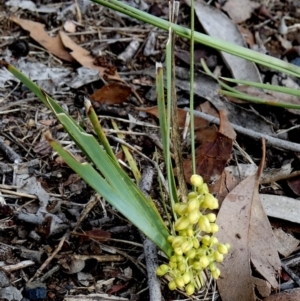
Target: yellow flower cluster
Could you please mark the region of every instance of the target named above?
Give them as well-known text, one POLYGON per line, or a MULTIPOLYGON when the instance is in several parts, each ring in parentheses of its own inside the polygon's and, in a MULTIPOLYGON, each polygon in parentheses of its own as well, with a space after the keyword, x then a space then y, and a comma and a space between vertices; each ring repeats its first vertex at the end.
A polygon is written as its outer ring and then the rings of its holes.
POLYGON ((191 182, 197 189, 197 191, 189 193, 187 203, 176 203, 173 209, 179 218, 175 221, 174 228, 176 235, 169 235, 168 240, 172 246, 174 253, 170 258, 168 264, 163 264, 158 267, 156 273, 160 276, 169 275, 170 280, 168 285, 171 291, 177 288, 184 289, 187 295, 191 295, 203 285, 202 274, 204 269, 208 269, 215 280, 220 276, 220 271, 216 264, 223 261, 224 255, 228 253, 230 246, 229 244, 221 244, 213 234, 218 231, 218 226, 215 222, 217 216, 213 213, 204 214, 206 209, 214 210, 218 208, 218 200, 209 192, 207 184, 203 182, 203 178, 198 175, 192 175, 191 182))

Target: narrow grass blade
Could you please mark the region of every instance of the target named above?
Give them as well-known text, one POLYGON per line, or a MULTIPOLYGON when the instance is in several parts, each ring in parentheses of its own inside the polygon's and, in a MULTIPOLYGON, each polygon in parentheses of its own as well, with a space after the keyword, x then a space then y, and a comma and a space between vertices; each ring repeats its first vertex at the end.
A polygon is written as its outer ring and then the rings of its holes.
POLYGON ((276 85, 266 84, 253 82, 249 81, 239 80, 223 77, 221 77, 219 78, 228 82, 235 83, 243 85, 246 85, 254 87, 268 90, 278 92, 295 96, 300 97, 300 91, 296 89, 284 87, 276 85))
POLYGON ((241 92, 233 88, 226 84, 222 81, 210 71, 203 58, 201 58, 200 61, 202 67, 206 73, 206 74, 210 76, 216 80, 220 86, 227 90, 237 94, 241 94, 248 95, 246 94, 241 92))
MULTIPOLYGON (((134 159, 127 147, 128 146, 122 145, 121 146, 123 150, 128 163, 135 178, 137 184, 139 183, 141 179, 141 175, 134 159)), ((118 131, 119 130, 117 125, 112 119, 112 124, 114 129, 118 131)), ((124 138, 122 134, 117 134, 118 137, 122 139, 124 138)))
MULTIPOLYGON (((195 23, 194 0, 191 0, 190 10, 191 20, 191 26, 190 31, 191 29, 190 48, 190 107, 190 113, 192 117, 190 123, 191 148, 192 168, 192 173, 195 174, 196 172, 196 164, 195 143, 195 130, 194 113, 193 115, 194 107, 194 27, 195 23)), ((197 189, 194 186, 193 189, 197 189)))
MULTIPOLYGON (((215 49, 226 52, 273 69, 298 77, 300 77, 300 68, 284 61, 237 45, 226 42, 226 41, 215 38, 209 36, 198 32, 194 32, 194 41, 215 49)), ((171 23, 163 19, 137 9, 117 0, 91 0, 94 2, 110 8, 116 11, 123 13, 136 19, 168 31, 170 26, 175 33, 180 36, 189 39, 191 38, 191 30, 182 26, 171 23)))
POLYGON ((236 93, 223 90, 219 90, 219 93, 223 95, 232 97, 254 103, 268 105, 285 108, 288 109, 295 109, 300 110, 300 105, 299 105, 288 103, 277 102, 270 100, 263 99, 245 94, 236 93))
POLYGON ((161 64, 157 62, 156 69, 156 80, 157 100, 159 117, 160 127, 160 131, 162 139, 164 158, 165 158, 167 175, 168 180, 169 190, 170 201, 172 206, 178 201, 177 192, 173 170, 171 160, 170 148, 169 125, 168 118, 165 101, 164 84, 163 69, 161 64))
POLYGON ((87 114, 100 141, 108 155, 117 163, 118 162, 113 152, 105 134, 99 122, 98 117, 95 112, 93 106, 92 108, 91 102, 87 99, 85 99, 85 106, 87 114))

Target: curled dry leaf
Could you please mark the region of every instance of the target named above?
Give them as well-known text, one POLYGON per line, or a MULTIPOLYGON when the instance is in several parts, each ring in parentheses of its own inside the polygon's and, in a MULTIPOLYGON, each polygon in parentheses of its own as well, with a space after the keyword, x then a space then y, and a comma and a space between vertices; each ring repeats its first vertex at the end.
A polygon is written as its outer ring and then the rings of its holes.
POLYGON ((278 288, 277 275, 280 271, 281 263, 277 251, 274 234, 261 202, 258 190, 260 176, 264 165, 264 155, 260 166, 256 175, 250 176, 244 180, 229 193, 223 202, 219 212, 217 220, 220 230, 216 236, 221 240, 230 243, 232 248, 230 256, 226 256, 222 266, 222 277, 217 281, 220 295, 223 301, 252 301, 256 300, 254 289, 256 284, 253 282, 250 261, 255 268, 270 284, 274 289, 278 288))
POLYGON ((31 38, 41 45, 46 49, 52 54, 63 60, 70 62, 74 62, 73 58, 63 45, 61 40, 59 36, 53 37, 49 36, 45 29, 43 24, 13 16, 9 19, 21 26, 25 30, 30 32, 31 38))
POLYGON ((67 34, 60 30, 59 34, 62 42, 65 47, 71 50, 70 55, 78 62, 83 66, 87 68, 93 69, 99 71, 101 77, 104 77, 109 79, 120 80, 120 78, 115 69, 111 72, 112 71, 108 68, 103 67, 95 65, 94 62, 95 59, 92 57, 89 51, 76 44, 67 34))
MULTIPOLYGON (((220 178, 227 162, 230 159, 232 150, 233 142, 236 136, 235 132, 226 118, 224 112, 220 110, 220 127, 219 131, 213 131, 207 128, 202 130, 196 130, 196 140, 202 144, 196 148, 196 173, 201 175, 206 183, 217 182, 220 178)), ((186 180, 190 179, 192 174, 191 165, 191 160, 189 159, 184 161, 183 165, 184 165, 185 176, 186 180)))
POLYGON ((103 104, 103 103, 108 104, 119 104, 125 102, 128 98, 132 91, 130 86, 126 86, 126 85, 115 82, 113 82, 106 85, 104 86, 100 89, 96 91, 91 95, 90 96, 91 99, 100 103, 103 104))
MULTIPOLYGON (((195 139, 201 145, 196 150, 196 173, 201 175, 207 183, 213 182, 219 179, 231 154, 233 142, 236 136, 236 135, 230 124, 226 118, 222 110, 220 113, 220 118, 221 122, 219 132, 215 126, 210 126, 208 121, 198 117, 194 118, 195 126, 195 139)), ((192 174, 191 164, 191 160, 189 158, 183 162, 186 182, 188 182, 192 174)), ((186 111, 177 108, 178 118, 178 123, 180 128, 184 127, 186 116, 186 111)), ((158 111, 157 107, 152 107, 150 108, 137 108, 137 110, 141 110, 158 117, 158 111)))

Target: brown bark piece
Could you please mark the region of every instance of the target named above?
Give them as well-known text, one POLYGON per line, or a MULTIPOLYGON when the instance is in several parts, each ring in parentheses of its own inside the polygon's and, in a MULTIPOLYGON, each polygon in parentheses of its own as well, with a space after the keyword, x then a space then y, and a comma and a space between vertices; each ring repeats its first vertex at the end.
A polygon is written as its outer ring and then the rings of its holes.
POLYGON ((9 19, 16 23, 20 26, 25 30, 30 32, 31 38, 41 45, 46 49, 52 54, 63 60, 70 62, 74 62, 73 58, 64 46, 59 36, 53 37, 49 36, 45 29, 43 24, 13 16, 9 19))

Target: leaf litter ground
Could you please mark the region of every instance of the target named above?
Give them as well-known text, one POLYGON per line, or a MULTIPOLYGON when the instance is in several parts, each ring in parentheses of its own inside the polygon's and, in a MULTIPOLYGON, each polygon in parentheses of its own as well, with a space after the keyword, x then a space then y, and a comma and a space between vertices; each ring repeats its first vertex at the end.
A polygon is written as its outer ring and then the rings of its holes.
MULTIPOLYGON (((31 293, 49 300, 72 300, 73 296, 95 294, 104 300, 149 300, 147 280, 141 236, 134 227, 97 195, 54 154, 42 136, 47 129, 81 161, 82 156, 47 109, 24 87, 1 68, 0 78, 1 146, 0 160, 1 194, 1 235, 0 254, 3 264, 1 298, 21 300, 23 294, 28 300, 31 293), (38 286, 33 288, 29 285, 29 279, 34 279, 38 286), (66 239, 66 234, 72 230, 73 234, 66 239)), ((156 99, 154 84, 155 62, 163 60, 167 34, 93 4, 77 7, 73 4, 53 3, 54 11, 46 0, 37 6, 25 0, 20 8, 21 2, 8 1, 5 6, 1 4, 1 57, 19 68, 56 99, 73 117, 90 131, 83 108, 83 95, 89 95, 119 159, 124 161, 124 155, 110 123, 111 118, 115 119, 142 170, 150 165, 156 148, 161 153, 161 146, 157 128, 157 110, 152 109, 156 99), (8 46, 17 40, 29 43, 30 54, 26 57, 18 56, 18 48, 12 53, 8 46)), ((299 220, 291 212, 298 207, 299 165, 298 153, 267 147, 265 175, 260 182, 254 175, 261 158, 261 143, 240 133, 236 139, 222 128, 196 118, 197 156, 199 171, 210 184, 212 190, 224 204, 220 212, 220 240, 231 242, 234 255, 240 242, 245 251, 236 257, 231 255, 227 260, 242 259, 224 265, 219 292, 223 300, 253 300, 254 292, 262 299, 268 296, 280 278, 281 290, 297 287, 298 257, 299 220), (280 274, 278 261, 266 263, 265 249, 277 253, 275 247, 268 240, 276 237, 281 259, 289 267, 280 274), (258 201, 259 214, 252 208, 248 214, 240 209, 258 200, 258 191, 263 194, 261 199, 274 230, 275 237, 258 201), (232 195, 244 196, 245 205, 232 202, 232 195), (242 294, 234 298, 229 287, 233 287, 242 294), (251 241, 254 232, 259 233, 260 241, 251 241), (293 252, 293 261, 288 264, 289 256, 293 252), (276 204, 266 198, 271 195, 276 204), (246 294, 245 287, 252 293, 246 294)), ((197 72, 195 94, 198 109, 217 118, 221 109, 230 122, 270 135, 280 134, 280 138, 299 143, 297 112, 274 108, 241 104, 235 100, 219 97, 217 84, 206 76, 197 72)), ((283 33, 281 11, 293 17, 293 21, 287 20, 287 26, 298 24, 298 8, 275 1, 267 7, 261 5, 241 20, 241 16, 233 11, 240 9, 234 1, 228 1, 224 9, 247 33, 246 41, 251 48, 266 47, 270 53, 292 61, 298 58, 297 37, 292 30, 283 33)), ((188 73, 189 51, 188 42, 178 38, 176 45, 177 84, 180 108, 188 107, 189 89, 188 73)), ((224 56, 228 69, 215 51, 196 45, 195 54, 198 58, 204 58, 212 70, 225 76, 232 74, 238 78, 240 70, 224 56)), ((183 130, 182 142, 187 176, 192 172, 188 169, 190 145, 185 111, 178 110, 180 125, 183 130)), ((260 75, 264 80, 285 85, 297 85, 296 81, 281 74, 260 70, 260 75)), ((153 14, 166 18, 167 8, 164 3, 153 4, 141 2, 153 14)), ((149 192, 163 214, 156 176, 149 192)), ((212 289, 205 289, 197 299, 217 300, 219 294, 212 289)), ((185 299, 179 292, 171 293, 162 285, 163 294, 166 300, 185 299)), ((182 5, 179 24, 188 25, 188 7, 182 5)), ((216 29, 207 27, 208 19, 201 24, 208 35, 216 29)), ((297 301, 298 290, 291 290, 288 294, 297 301)), ((265 300, 281 300, 278 294, 265 300)), ((245 1, 242 5, 252 7, 252 1, 245 1)), ((220 13, 220 4, 214 2, 218 9, 216 13, 220 13)), ((126 162, 124 168, 130 172, 126 162)))

